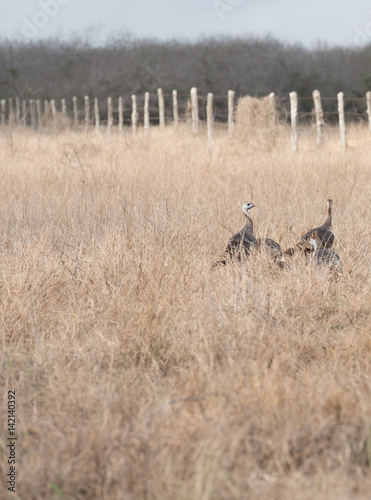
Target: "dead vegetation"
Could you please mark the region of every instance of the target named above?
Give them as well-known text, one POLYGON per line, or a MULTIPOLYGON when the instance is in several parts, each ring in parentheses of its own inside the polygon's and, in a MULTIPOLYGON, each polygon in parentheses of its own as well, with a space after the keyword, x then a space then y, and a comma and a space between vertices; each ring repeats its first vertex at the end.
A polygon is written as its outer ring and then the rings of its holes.
POLYGON ((279 111, 271 107, 269 97, 260 98, 256 98, 249 96, 239 98, 236 113, 236 124, 234 137, 239 141, 239 145, 258 152, 272 150, 275 145, 277 138, 277 133, 285 131, 281 125, 274 125, 274 116, 279 111))
MULTIPOLYGON (((290 152, 289 136, 279 138, 271 151, 240 147, 234 139, 217 135, 212 156, 207 150, 205 136, 194 137, 182 126, 176 133, 169 127, 165 131, 151 130, 149 135, 102 136, 68 133, 46 134, 1 131, 0 140, 0 237, 1 413, 0 426, 1 446, 5 447, 7 390, 16 390, 17 468, 17 496, 23 499, 269 499, 368 499, 371 484, 371 367, 370 218, 369 148, 366 127, 348 131, 352 148, 344 158, 341 154, 337 131, 327 130, 325 148, 316 152, 314 131, 306 131, 297 154, 290 152), (295 255, 284 270, 272 269, 262 257, 214 271, 210 268, 231 235, 243 226, 242 203, 253 200, 257 207, 252 215, 256 237, 268 235, 287 248, 306 230, 322 221, 326 199, 333 198, 333 228, 337 238, 334 247, 342 258, 344 275, 336 283, 295 255)), ((3 454, 1 464, 1 498, 8 498, 4 480, 8 467, 3 454)))

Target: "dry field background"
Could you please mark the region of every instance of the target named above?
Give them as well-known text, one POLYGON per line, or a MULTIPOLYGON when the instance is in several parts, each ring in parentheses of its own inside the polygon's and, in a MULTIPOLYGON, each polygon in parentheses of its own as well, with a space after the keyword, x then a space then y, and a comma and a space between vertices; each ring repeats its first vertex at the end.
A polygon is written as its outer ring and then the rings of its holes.
POLYGON ((171 128, 121 137, 92 134, 0 131, 0 311, 1 447, 5 445, 7 390, 16 390, 17 470, 16 496, 5 491, 6 457, 1 457, 1 499, 230 499, 367 499, 371 490, 371 418, 370 161, 371 146, 366 126, 349 127, 349 152, 343 157, 337 130, 325 129, 325 147, 315 150, 315 129, 302 129, 297 154, 290 152, 289 130, 280 127, 274 142, 259 141, 260 133, 251 129, 249 141, 217 132, 213 151, 207 150, 205 132, 194 138, 185 124, 176 132, 171 128), (275 238, 285 248, 307 229, 322 223, 326 216, 326 198, 334 199, 333 227, 337 238, 334 247, 343 260, 344 278, 334 283, 325 271, 318 272, 298 257, 289 260, 286 270, 274 270, 260 257, 212 271, 211 267, 231 235, 243 226, 242 203, 252 200, 256 206, 252 212, 255 234, 275 238))

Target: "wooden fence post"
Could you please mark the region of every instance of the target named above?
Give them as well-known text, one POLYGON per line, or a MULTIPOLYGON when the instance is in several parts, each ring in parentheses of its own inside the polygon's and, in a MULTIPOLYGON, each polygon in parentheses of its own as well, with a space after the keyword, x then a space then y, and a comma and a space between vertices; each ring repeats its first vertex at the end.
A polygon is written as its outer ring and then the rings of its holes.
POLYGON ((367 111, 369 124, 370 131, 371 133, 371 93, 369 90, 366 94, 367 111))
POLYGON ((50 102, 50 103, 52 118, 53 127, 57 126, 56 125, 56 108, 55 101, 53 98, 50 102))
POLYGON ((313 96, 314 103, 315 109, 316 123, 317 135, 317 144, 318 148, 322 144, 323 140, 323 125, 324 123, 323 114, 320 91, 316 90, 314 90, 312 94, 313 96))
POLYGON ((229 90, 228 93, 228 133, 231 135, 234 129, 234 101, 235 93, 233 90, 229 90))
POLYGON ((26 100, 22 100, 22 122, 24 129, 27 125, 27 105, 26 100))
POLYGON ((298 138, 297 123, 298 101, 297 92, 294 91, 289 94, 290 99, 291 119, 291 149, 296 152, 298 149, 298 138))
POLYGON ((145 92, 144 99, 144 128, 145 130, 149 130, 150 126, 149 111, 149 104, 150 94, 149 92, 145 92))
POLYGON ((62 98, 61 101, 61 106, 62 118, 63 126, 66 127, 67 127, 68 122, 67 115, 66 99, 64 98, 62 98))
POLYGON ((123 100, 121 96, 118 99, 118 124, 119 134, 121 135, 123 131, 123 117, 124 119, 123 112, 123 100))
POLYGON ((340 128, 340 137, 342 145, 342 149, 343 153, 345 153, 347 149, 346 128, 345 124, 344 103, 344 93, 340 91, 337 95, 338 101, 339 126, 340 128))
POLYGON ((159 114, 159 125, 160 129, 164 128, 165 126, 165 112, 164 101, 163 92, 161 88, 157 89, 158 96, 159 114))
POLYGON ((192 130, 195 135, 199 134, 198 133, 199 117, 198 104, 198 100, 197 89, 198 88, 194 87, 191 90, 191 104, 192 124, 192 130))
POLYGON ((1 99, 1 125, 5 125, 6 119, 6 101, 5 99, 1 99))
POLYGON ((176 129, 179 123, 178 104, 177 97, 177 90, 173 90, 172 94, 173 112, 173 113, 174 126, 176 129))
POLYGON ((99 109, 99 103, 98 98, 94 98, 94 114, 95 130, 97 134, 99 131, 100 124, 99 109))
POLYGON ((16 124, 19 125, 20 123, 20 101, 18 97, 16 97, 15 101, 16 113, 15 111, 16 124))
POLYGON ((131 97, 132 101, 132 112, 131 116, 132 128, 132 133, 135 134, 137 130, 137 104, 136 95, 133 94, 131 97))
POLYGON ((73 96, 73 107, 74 125, 74 129, 77 130, 78 128, 78 112, 77 97, 75 96, 73 96))
POLYGON ((274 127, 275 127, 276 123, 276 106, 275 93, 273 92, 272 91, 269 95, 269 109, 271 125, 274 127))
POLYGON ((110 134, 113 124, 113 112, 112 97, 108 97, 107 100, 107 134, 110 134))
POLYGON ((208 93, 207 96, 207 123, 208 139, 208 143, 210 147, 213 144, 214 138, 214 123, 213 102, 213 93, 208 93))
POLYGON ((86 133, 89 131, 90 119, 90 102, 88 94, 87 96, 86 94, 84 98, 85 120, 85 131, 86 133))
POLYGON ((30 99, 29 101, 31 120, 31 125, 32 129, 35 129, 36 127, 36 114, 35 103, 34 99, 30 99))
POLYGON ((37 127, 39 131, 41 131, 43 127, 42 126, 42 114, 41 103, 40 99, 37 99, 36 102, 36 109, 37 123, 37 127))
POLYGON ((8 124, 10 125, 14 125, 14 116, 13 99, 11 98, 9 98, 8 103, 8 124))

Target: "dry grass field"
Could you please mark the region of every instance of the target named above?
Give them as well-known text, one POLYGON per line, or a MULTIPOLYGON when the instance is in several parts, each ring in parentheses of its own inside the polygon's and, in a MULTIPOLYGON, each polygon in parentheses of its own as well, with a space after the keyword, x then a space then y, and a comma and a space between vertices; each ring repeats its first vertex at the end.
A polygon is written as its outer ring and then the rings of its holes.
POLYGON ((31 132, 0 130, 0 295, 1 465, 0 499, 205 500, 264 499, 370 499, 371 484, 371 251, 370 216, 371 191, 370 142, 366 125, 348 128, 349 152, 342 156, 337 129, 326 128, 324 148, 316 150, 314 128, 300 130, 299 153, 290 151, 289 129, 281 128, 273 144, 230 137, 218 130, 212 152, 208 150, 204 130, 195 138, 185 124, 175 132, 172 127, 123 137, 69 132, 35 134, 31 132), (246 262, 211 270, 230 237, 246 223, 241 204, 251 200, 256 206, 252 212, 255 235, 274 238, 286 249, 305 231, 325 221, 327 197, 333 199, 334 250, 342 257, 344 275, 335 282, 326 270, 319 271, 298 256, 288 257, 286 269, 275 269, 258 254, 246 262), (16 494, 7 491, 7 391, 16 390, 16 494))

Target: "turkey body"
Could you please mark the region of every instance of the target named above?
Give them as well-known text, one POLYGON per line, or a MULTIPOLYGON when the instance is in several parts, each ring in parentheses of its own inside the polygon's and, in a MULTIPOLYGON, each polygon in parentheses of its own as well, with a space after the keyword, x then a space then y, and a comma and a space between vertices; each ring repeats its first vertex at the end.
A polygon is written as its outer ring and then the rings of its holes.
POLYGON ((316 228, 310 230, 301 236, 299 240, 293 248, 288 248, 284 253, 287 255, 292 255, 296 252, 302 252, 306 254, 313 252, 313 246, 309 242, 310 238, 316 241, 318 249, 327 249, 331 248, 334 242, 334 234, 332 231, 332 200, 328 198, 327 202, 328 214, 326 221, 320 226, 316 228))
POLYGON ((219 265, 226 265, 228 261, 234 261, 232 260, 240 261, 247 258, 253 250, 257 248, 257 240, 253 233, 253 223, 250 214, 250 210, 254 207, 253 203, 246 203, 241 207, 246 217, 246 222, 244 227, 233 236, 230 239, 221 258, 212 267, 216 267, 219 265))
POLYGON ((336 275, 342 275, 342 265, 341 260, 338 254, 332 250, 326 248, 322 248, 318 249, 316 240, 312 237, 309 241, 309 245, 312 245, 313 251, 309 254, 308 258, 309 262, 311 260, 315 262, 316 267, 326 266, 336 275))
POLYGON ((262 238, 258 238, 257 242, 257 246, 260 251, 266 251, 270 255, 272 259, 278 266, 283 268, 285 263, 280 245, 275 241, 270 238, 264 237, 262 238))
POLYGON ((253 222, 250 216, 251 209, 256 205, 250 202, 242 205, 242 210, 246 217, 246 222, 244 227, 229 240, 226 248, 222 256, 213 266, 226 265, 228 261, 240 261, 247 258, 254 252, 264 252, 268 253, 273 261, 281 267, 284 266, 283 254, 279 244, 270 238, 265 237, 257 239, 254 234, 253 227, 253 222))

